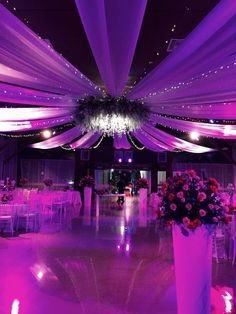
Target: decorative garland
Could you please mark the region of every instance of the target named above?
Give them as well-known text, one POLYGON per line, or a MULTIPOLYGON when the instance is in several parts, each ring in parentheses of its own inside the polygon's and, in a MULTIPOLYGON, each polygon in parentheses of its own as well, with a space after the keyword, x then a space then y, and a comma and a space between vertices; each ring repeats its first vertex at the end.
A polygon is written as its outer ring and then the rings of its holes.
POLYGON ((138 129, 141 125, 147 121, 150 115, 150 110, 143 104, 145 103, 135 100, 130 100, 124 97, 117 98, 109 96, 102 97, 96 96, 90 96, 78 100, 78 107, 77 107, 74 115, 76 124, 80 126, 84 132, 92 131, 96 131, 108 136, 114 136, 115 133, 120 134, 124 133, 138 129))

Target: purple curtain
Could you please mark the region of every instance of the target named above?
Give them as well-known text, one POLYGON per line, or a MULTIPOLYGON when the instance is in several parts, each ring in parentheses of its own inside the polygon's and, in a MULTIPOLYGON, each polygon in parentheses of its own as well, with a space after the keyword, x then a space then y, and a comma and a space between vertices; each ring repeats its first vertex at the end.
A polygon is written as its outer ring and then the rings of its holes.
POLYGON ((116 134, 114 135, 114 139, 113 146, 117 149, 130 149, 131 147, 131 146, 127 138, 126 134, 121 134, 123 135, 119 136, 116 134))

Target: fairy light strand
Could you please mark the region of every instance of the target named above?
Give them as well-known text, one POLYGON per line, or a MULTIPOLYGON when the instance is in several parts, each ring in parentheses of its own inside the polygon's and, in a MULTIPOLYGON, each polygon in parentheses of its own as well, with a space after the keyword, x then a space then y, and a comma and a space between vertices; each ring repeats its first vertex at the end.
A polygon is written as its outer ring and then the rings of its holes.
POLYGON ((132 144, 136 149, 141 150, 145 149, 145 146, 141 147, 138 147, 134 142, 132 138, 128 132, 127 135, 132 144))
POLYGON ((95 149, 99 147, 103 140, 105 136, 104 133, 98 143, 94 146, 93 145, 93 149, 95 149))

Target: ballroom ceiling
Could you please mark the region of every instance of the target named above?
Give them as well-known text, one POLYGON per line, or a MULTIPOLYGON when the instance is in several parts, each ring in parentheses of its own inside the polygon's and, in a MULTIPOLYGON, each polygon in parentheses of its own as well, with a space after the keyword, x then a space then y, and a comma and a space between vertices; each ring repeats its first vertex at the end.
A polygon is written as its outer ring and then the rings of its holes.
MULTIPOLYGON (((83 73, 96 83, 101 84, 99 73, 85 34, 74 0, 0 0, 1 4, 14 13, 17 17, 23 21, 35 32, 43 38, 49 39, 54 48, 83 73)), ((144 18, 141 29, 130 73, 129 84, 138 80, 153 68, 167 56, 167 49, 170 39, 184 39, 195 27, 212 9, 220 0, 148 0, 144 18)))
MULTIPOLYGON (((74 0, 0 0, 1 4, 11 11, 31 29, 41 37, 50 41, 55 50, 62 54, 66 59, 88 77, 97 84, 102 84, 100 76, 94 59, 74 0)), ((161 62, 169 53, 167 49, 171 39, 184 39, 199 23, 220 1, 218 0, 148 0, 147 5, 132 64, 128 84, 132 85, 134 81, 138 81, 161 62)), ((168 130, 173 134, 179 135, 186 140, 187 136, 178 131, 168 130)), ((212 144, 212 139, 205 139, 205 144, 212 144)), ((220 145, 225 143, 225 141, 220 141, 220 145)), ((116 0, 107 0, 110 1, 118 1, 116 0)), ((216 139, 213 143, 218 142, 216 139)), ((215 146, 214 144, 209 146, 215 146)))

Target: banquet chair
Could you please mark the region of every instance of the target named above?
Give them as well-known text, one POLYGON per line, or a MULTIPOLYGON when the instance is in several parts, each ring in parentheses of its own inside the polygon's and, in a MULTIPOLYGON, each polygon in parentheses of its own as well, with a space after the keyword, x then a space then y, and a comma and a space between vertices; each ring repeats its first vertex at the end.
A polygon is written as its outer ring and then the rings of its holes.
POLYGON ((39 195, 39 199, 41 200, 42 206, 42 217, 44 220, 44 221, 49 219, 49 222, 52 223, 53 215, 53 198, 52 194, 48 193, 42 193, 40 194, 39 195))
POLYGON ((29 204, 22 205, 17 214, 17 224, 16 228, 18 232, 19 226, 24 226, 25 231, 27 232, 32 228, 32 232, 39 231, 40 227, 40 214, 39 210, 38 205, 36 202, 35 205, 29 204))
POLYGON ((79 215, 81 206, 82 206, 81 196, 79 191, 73 191, 71 192, 72 194, 72 203, 73 213, 74 217, 75 215, 79 215))
POLYGON ((14 217, 13 208, 11 204, 0 204, 0 229, 3 230, 6 228, 7 227, 9 227, 9 230, 12 236, 13 236, 14 230, 13 231, 14 221, 14 217), (3 229, 2 228, 3 225, 3 229))
POLYGON ((215 257, 218 264, 219 262, 219 258, 222 257, 225 259, 226 255, 225 248, 225 236, 222 223, 221 225, 220 223, 216 228, 216 229, 213 235, 213 257, 215 257))
POLYGON ((233 246, 232 264, 233 265, 234 265, 236 257, 236 216, 235 213, 232 217, 231 233, 233 246))
POLYGON ((60 225, 63 223, 66 218, 67 212, 67 194, 64 192, 57 192, 55 195, 53 202, 54 212, 58 213, 59 217, 59 221, 60 225))

